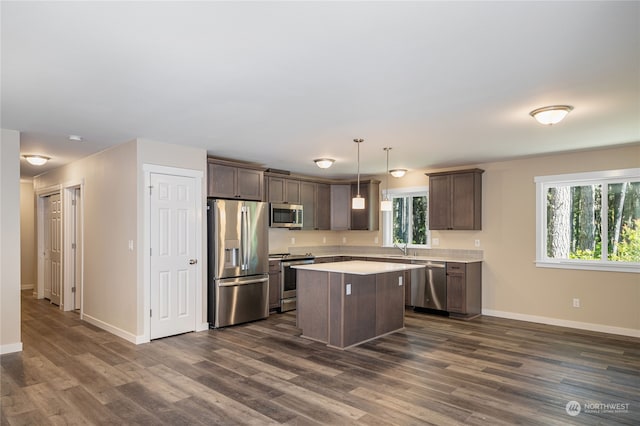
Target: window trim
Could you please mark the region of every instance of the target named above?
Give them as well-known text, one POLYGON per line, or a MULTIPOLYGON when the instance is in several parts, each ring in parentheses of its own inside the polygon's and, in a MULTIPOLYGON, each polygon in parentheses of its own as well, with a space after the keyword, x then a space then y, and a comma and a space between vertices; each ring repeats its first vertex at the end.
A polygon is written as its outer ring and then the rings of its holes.
MULTIPOLYGON (((547 234, 546 230, 547 218, 547 212, 546 195, 549 188, 559 186, 579 186, 587 184, 601 184, 603 188, 603 198, 605 198, 608 185, 636 179, 640 180, 640 167, 627 169, 612 170, 533 177, 536 185, 536 267, 585 270, 619 272, 640 273, 640 262, 623 262, 607 260, 555 259, 547 257, 547 234)), ((603 215, 602 229, 608 230, 607 215, 603 215)), ((607 254, 608 250, 606 243, 608 239, 603 237, 603 245, 602 252, 607 254)))
MULTIPOLYGON (((395 188, 382 191, 382 197, 388 194, 389 198, 398 197, 419 196, 426 196, 428 201, 428 197, 429 190, 428 186, 421 186, 419 187, 411 187, 395 188)), ((392 225, 392 212, 382 211, 382 222, 383 226, 382 231, 382 247, 394 247, 392 242, 390 245, 388 242, 391 241, 392 225)), ((431 232, 428 226, 428 214, 427 216, 426 244, 422 245, 418 244, 408 244, 407 248, 426 249, 431 249, 431 232)), ((427 210, 429 207, 428 202, 427 203, 427 210)))

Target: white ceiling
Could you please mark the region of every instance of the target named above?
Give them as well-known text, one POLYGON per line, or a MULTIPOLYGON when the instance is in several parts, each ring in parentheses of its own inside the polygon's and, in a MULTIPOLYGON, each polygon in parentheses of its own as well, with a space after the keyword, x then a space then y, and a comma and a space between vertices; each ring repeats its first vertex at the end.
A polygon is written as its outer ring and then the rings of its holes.
POLYGON ((204 148, 212 155, 256 162, 278 169, 319 176, 342 177, 355 175, 356 138, 366 139, 361 146, 362 174, 383 173, 385 166, 383 147, 392 146, 390 166, 418 169, 461 165, 536 154, 640 142, 640 2, 104 2, 1 2, 2 127, 21 131, 21 152, 51 155, 50 165, 37 169, 22 162, 22 176, 30 176, 137 137, 204 148), (552 104, 569 104, 576 107, 563 123, 550 127, 538 125, 528 114, 532 109, 552 104), (325 155, 338 160, 332 169, 319 170, 311 160, 325 155), (69 134, 82 135, 84 142, 69 142, 69 134))

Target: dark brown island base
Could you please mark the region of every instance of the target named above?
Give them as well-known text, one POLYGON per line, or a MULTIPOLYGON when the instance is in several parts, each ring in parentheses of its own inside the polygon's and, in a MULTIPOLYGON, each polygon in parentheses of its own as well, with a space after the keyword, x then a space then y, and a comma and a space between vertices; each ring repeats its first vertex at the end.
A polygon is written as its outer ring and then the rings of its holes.
POLYGON ((423 268, 425 265, 361 261, 340 262, 302 265, 294 266, 297 270, 297 325, 302 331, 302 337, 325 343, 330 347, 345 349, 404 328, 404 302, 405 292, 403 278, 405 270, 423 268))

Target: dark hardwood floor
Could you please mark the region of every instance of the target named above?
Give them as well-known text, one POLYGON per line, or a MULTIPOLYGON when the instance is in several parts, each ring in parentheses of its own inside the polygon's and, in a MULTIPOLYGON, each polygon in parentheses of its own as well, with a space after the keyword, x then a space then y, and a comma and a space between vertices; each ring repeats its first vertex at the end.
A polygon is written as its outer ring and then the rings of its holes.
POLYGON ((74 313, 63 313, 43 300, 35 300, 29 292, 23 292, 22 307, 23 352, 1 356, 1 424, 56 424, 296 424, 354 424, 373 425, 452 424, 489 425, 512 424, 562 425, 571 424, 640 424, 640 339, 488 317, 481 317, 467 322, 407 311, 405 330, 345 351, 329 349, 325 345, 300 338, 293 313, 272 315, 268 320, 217 330, 181 335, 136 346, 84 322, 74 313), (580 403, 581 412, 572 417, 565 408, 571 400, 580 403))

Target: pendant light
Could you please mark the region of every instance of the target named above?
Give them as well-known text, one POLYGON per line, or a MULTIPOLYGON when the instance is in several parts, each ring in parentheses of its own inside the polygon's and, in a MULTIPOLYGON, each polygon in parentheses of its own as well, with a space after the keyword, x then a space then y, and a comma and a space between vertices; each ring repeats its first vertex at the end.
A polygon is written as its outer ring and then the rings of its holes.
POLYGON ((383 200, 381 202, 381 211, 392 211, 392 202, 388 198, 388 194, 389 188, 388 184, 389 168, 389 151, 393 148, 389 147, 382 148, 386 153, 386 169, 385 182, 386 189, 383 200))
POLYGON ((357 210, 361 210, 365 208, 365 200, 360 194, 360 145, 363 141, 363 139, 354 139, 354 142, 358 145, 357 158, 357 193, 356 197, 352 198, 352 209, 357 210))

